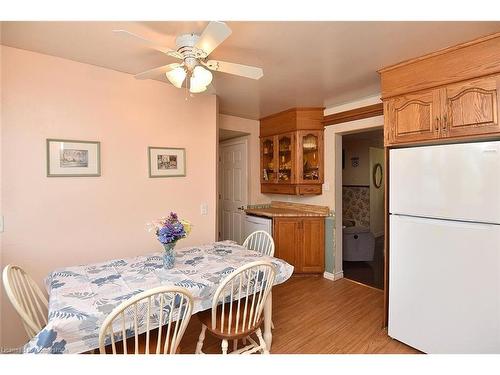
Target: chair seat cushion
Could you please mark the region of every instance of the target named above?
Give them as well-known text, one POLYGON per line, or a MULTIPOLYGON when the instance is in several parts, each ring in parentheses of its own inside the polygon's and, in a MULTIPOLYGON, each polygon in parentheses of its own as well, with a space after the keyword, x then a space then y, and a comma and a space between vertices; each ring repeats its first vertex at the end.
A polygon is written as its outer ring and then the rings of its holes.
POLYGON ((226 303, 224 306, 224 330, 221 329, 222 305, 217 306, 216 328, 212 328, 212 309, 205 310, 197 313, 197 315, 201 323, 205 325, 210 332, 215 336, 222 339, 238 339, 246 337, 253 333, 261 326, 263 319, 263 313, 256 322, 256 324, 248 326, 249 322, 248 316, 251 306, 251 299, 248 303, 245 324, 243 328, 244 302, 242 299, 240 307, 240 315, 238 321, 238 332, 236 332, 236 313, 238 305, 238 301, 233 302, 231 325, 230 330, 228 330, 229 315, 230 309, 230 303, 226 303))

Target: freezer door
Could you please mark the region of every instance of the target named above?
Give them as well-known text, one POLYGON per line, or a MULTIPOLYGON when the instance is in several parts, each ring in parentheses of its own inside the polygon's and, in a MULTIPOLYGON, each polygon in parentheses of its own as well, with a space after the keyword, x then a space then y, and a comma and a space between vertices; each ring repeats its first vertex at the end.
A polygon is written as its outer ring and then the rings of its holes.
POLYGON ((500 142, 483 142, 395 149, 390 151, 390 212, 394 213, 425 217, 454 219, 477 222, 500 223, 500 142))
POLYGON ((478 224, 390 215, 390 235, 389 318, 388 333, 392 337, 426 353, 500 353, 500 225, 478 224))

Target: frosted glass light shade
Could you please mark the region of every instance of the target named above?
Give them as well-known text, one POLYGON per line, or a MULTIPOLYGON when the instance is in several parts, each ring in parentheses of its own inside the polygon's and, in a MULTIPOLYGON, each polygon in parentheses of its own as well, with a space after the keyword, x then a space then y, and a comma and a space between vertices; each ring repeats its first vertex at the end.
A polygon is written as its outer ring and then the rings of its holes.
POLYGON ((205 86, 197 85, 193 85, 193 79, 191 79, 191 84, 189 90, 192 93, 198 93, 203 92, 207 90, 207 87, 205 86))
POLYGON ((205 91, 207 87, 211 82, 213 78, 213 76, 211 72, 201 66, 196 66, 193 71, 193 73, 190 79, 190 93, 197 93, 205 91))
POLYGON ((197 86, 198 85, 207 86, 212 82, 213 76, 211 72, 203 67, 198 65, 194 68, 193 72, 193 76, 196 81, 197 86))
POLYGON ((165 73, 167 78, 175 87, 180 88, 182 87, 182 83, 183 83, 186 77, 186 73, 185 69, 181 67, 178 67, 174 69, 165 73))

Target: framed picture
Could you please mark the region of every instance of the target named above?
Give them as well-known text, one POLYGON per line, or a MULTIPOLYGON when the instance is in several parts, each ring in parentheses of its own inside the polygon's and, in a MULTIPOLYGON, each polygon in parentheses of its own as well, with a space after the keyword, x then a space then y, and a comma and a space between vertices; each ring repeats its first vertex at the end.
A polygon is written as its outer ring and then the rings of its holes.
POLYGON ((47 153, 47 177, 93 177, 100 176, 100 142, 92 141, 64 140, 60 139, 46 139, 47 153))
POLYGON ((186 176, 185 149, 181 148, 153 147, 148 147, 149 165, 149 177, 175 177, 186 176))

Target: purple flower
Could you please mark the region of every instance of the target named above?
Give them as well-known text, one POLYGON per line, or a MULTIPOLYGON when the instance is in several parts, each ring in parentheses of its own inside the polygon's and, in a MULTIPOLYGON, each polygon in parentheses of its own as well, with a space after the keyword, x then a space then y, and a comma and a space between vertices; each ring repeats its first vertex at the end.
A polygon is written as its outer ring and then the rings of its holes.
POLYGON ((182 238, 188 237, 185 230, 184 225, 180 222, 176 213, 171 212, 169 216, 165 221, 162 227, 157 230, 157 238, 162 244, 166 244, 174 242, 182 238))

